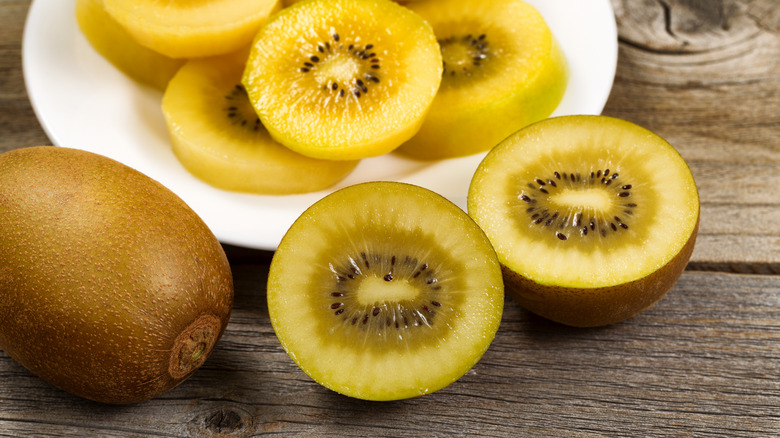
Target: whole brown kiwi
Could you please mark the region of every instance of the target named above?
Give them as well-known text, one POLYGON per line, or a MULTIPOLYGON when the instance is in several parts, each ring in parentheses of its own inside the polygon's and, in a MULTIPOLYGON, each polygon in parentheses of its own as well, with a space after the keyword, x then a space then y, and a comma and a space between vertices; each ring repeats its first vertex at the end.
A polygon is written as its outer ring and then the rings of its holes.
POLYGON ((221 245, 201 219, 175 194, 145 175, 106 157, 78 150, 55 147, 34 147, 14 150, 0 156, 0 347, 14 360, 53 385, 78 396, 106 403, 133 403, 155 397, 181 383, 202 365, 223 333, 229 318, 233 300, 233 283, 230 268, 221 245))

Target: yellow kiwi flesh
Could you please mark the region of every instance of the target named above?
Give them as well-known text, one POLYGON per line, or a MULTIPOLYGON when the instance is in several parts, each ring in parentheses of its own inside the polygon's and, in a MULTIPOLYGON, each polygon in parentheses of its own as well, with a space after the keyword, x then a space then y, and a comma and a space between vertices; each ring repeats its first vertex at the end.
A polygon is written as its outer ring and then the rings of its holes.
POLYGON ((465 0, 425 0, 409 3, 407 7, 419 14, 432 25, 441 48, 444 65, 441 86, 423 125, 415 136, 399 148, 398 152, 413 158, 430 160, 462 156, 487 151, 510 134, 528 124, 549 116, 561 101, 568 82, 568 65, 562 50, 544 19, 536 9, 521 0, 489 0, 476 2, 465 0))
POLYGON ((698 228, 699 210, 698 192, 690 169, 675 149, 659 136, 632 123, 604 116, 568 116, 548 119, 531 125, 510 136, 487 154, 474 175, 468 194, 468 211, 490 238, 504 268, 507 292, 531 311, 556 321, 575 326, 597 326, 621 321, 653 305, 668 291, 682 272, 692 252, 698 228))
POLYGON ((429 25, 416 14, 390 0, 315 0, 297 3, 284 9, 269 20, 256 36, 242 81, 261 120, 276 140, 299 153, 316 158, 343 160, 359 159, 384 154, 396 148, 418 130, 438 88, 441 78, 441 57, 436 39, 429 25))
POLYGON ((271 263, 267 293, 269 313, 273 327, 283 347, 304 372, 324 386, 342 394, 367 400, 397 400, 432 393, 456 381, 477 363, 495 336, 503 310, 503 287, 500 266, 486 236, 463 211, 439 195, 420 187, 394 182, 373 182, 351 186, 329 195, 306 210, 284 236, 271 263))
POLYGON ((143 174, 108 158, 79 150, 50 147, 17 149, 0 155, 0 218, 3 231, 0 247, 0 346, 9 356, 51 384, 78 396, 106 403, 134 403, 155 397, 184 381, 205 362, 227 325, 233 301, 233 286, 230 267, 220 244, 200 218, 172 192, 143 174))
POLYGON ((162 107, 175 155, 186 169, 202 180, 216 187, 226 190, 275 195, 311 192, 327 188, 345 178, 357 166, 357 161, 335 161, 314 159, 296 153, 273 140, 257 116, 240 81, 245 63, 246 51, 235 54, 189 61, 172 80, 163 96, 162 107))
POLYGON ((271 14, 282 7, 280 0, 215 0, 203 1, 181 0, 104 0, 106 9, 111 16, 119 23, 142 45, 172 58, 188 58, 210 56, 231 53, 249 44, 260 26, 271 14))
POLYGON ((106 11, 102 0, 76 0, 76 17, 80 30, 94 49, 118 69, 135 80, 163 91, 184 60, 170 58, 141 45, 115 20, 106 11))

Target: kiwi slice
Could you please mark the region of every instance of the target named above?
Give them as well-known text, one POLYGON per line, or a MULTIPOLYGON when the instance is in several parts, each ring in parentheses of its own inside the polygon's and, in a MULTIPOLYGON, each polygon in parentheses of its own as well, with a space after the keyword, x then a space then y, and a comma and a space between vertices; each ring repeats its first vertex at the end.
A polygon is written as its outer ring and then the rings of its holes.
POLYGON ((440 46, 444 65, 441 86, 423 125, 415 136, 397 150, 404 155, 419 159, 438 159, 468 155, 488 150, 509 135, 524 126, 549 116, 561 101, 568 81, 568 68, 564 54, 542 16, 535 8, 520 0, 423 0, 410 3, 406 6, 426 19, 433 27, 440 46))
POLYGON ((119 23, 142 45, 173 58, 189 58, 219 55, 236 51, 249 44, 258 29, 271 13, 281 9, 281 0, 215 0, 203 1, 181 0, 104 0, 107 12, 119 23))
POLYGON ((175 155, 186 169, 198 178, 220 189, 261 194, 287 194, 311 192, 324 189, 342 180, 356 167, 358 161, 336 161, 313 159, 294 152, 273 140, 258 118, 240 81, 247 52, 219 57, 189 60, 171 81, 163 96, 162 107, 175 155))
POLYGON ((604 116, 568 116, 548 119, 534 124, 510 136, 487 154, 474 175, 468 194, 468 212, 490 237, 504 269, 507 292, 529 310, 555 321, 574 326, 596 326, 618 322, 637 314, 662 298, 680 276, 693 250, 699 222, 699 197, 693 177, 685 161, 669 143, 650 131, 629 122, 604 116))
POLYGON ((185 61, 173 59, 140 45, 121 25, 109 15, 105 9, 103 0, 76 0, 76 14, 77 22, 81 31, 93 48, 119 70, 128 76, 141 83, 151 86, 160 90, 164 90, 168 82, 185 61))
POLYGON ((463 211, 441 196, 421 187, 398 182, 371 182, 347 187, 328 195, 305 211, 286 233, 274 255, 270 268, 267 295, 270 318, 274 329, 283 347, 304 372, 322 385, 345 395, 368 400, 404 399, 437 391, 458 379, 477 363, 493 339, 500 323, 504 300, 501 270, 491 245, 482 231, 463 211))
POLYGON ((262 121, 276 140, 301 154, 324 159, 356 159, 384 154, 396 148, 417 131, 435 95, 441 80, 441 58, 436 39, 430 26, 415 13, 389 0, 313 0, 293 4, 271 18, 262 28, 254 41, 243 81, 252 102, 262 121))

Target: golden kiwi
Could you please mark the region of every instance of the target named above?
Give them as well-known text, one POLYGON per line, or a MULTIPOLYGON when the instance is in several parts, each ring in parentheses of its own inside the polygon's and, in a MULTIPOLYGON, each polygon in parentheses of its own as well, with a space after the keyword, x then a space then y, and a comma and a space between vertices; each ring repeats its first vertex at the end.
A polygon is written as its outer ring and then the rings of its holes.
POLYGON ((468 194, 468 212, 490 237, 503 267, 507 293, 528 309, 549 319, 573 326, 596 326, 619 322, 646 309, 663 297, 681 275, 693 250, 699 224, 699 200, 696 186, 688 165, 671 145, 653 132, 629 122, 605 116, 567 116, 548 119, 534 124, 513 134, 488 153, 474 175, 468 194))

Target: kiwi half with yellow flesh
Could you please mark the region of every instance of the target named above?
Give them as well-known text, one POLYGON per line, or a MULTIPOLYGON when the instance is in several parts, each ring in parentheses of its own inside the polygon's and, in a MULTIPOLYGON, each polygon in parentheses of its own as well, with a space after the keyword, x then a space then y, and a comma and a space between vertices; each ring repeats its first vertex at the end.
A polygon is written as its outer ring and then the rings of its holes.
POLYGON ((246 51, 231 55, 189 60, 171 81, 163 96, 162 107, 175 155, 187 170, 202 180, 221 189, 262 194, 289 194, 310 192, 325 189, 345 178, 357 165, 358 161, 337 161, 313 159, 296 153, 273 140, 257 116, 240 81, 246 58, 246 51))
POLYGON ((250 43, 254 35, 268 16, 282 7, 280 0, 213 0, 203 1, 181 0, 104 0, 107 12, 119 23, 142 45, 172 58, 189 58, 211 56, 230 53, 240 49, 250 43))
POLYGON ((75 395, 106 403, 134 403, 155 397, 184 381, 205 362, 226 328, 233 303, 233 285, 230 266, 220 243, 198 216, 180 198, 152 179, 109 158, 79 150, 54 147, 21 148, 0 155, 0 347, 13 359, 48 382, 75 395))
POLYGON ((347 187, 325 197, 306 210, 293 224, 280 243, 270 266, 267 294, 270 319, 282 346, 305 373, 324 386, 351 397, 373 400, 405 399, 434 392, 457 380, 477 363, 493 339, 500 323, 504 300, 501 270, 492 247, 483 232, 462 210, 441 196, 421 187, 398 182, 370 182, 347 187))
POLYGON ((493 244, 504 269, 507 293, 532 312, 555 321, 574 326, 598 326, 622 321, 650 307, 665 295, 682 273, 693 250, 699 224, 699 199, 694 179, 686 162, 672 146, 653 132, 629 122, 605 116, 568 116, 548 119, 531 125, 510 136, 487 154, 474 175, 468 194, 468 212, 483 229, 493 244))
POLYGON ((536 9, 521 0, 422 0, 408 3, 407 7, 422 16, 432 25, 441 48, 444 66, 442 81, 436 97, 423 125, 415 136, 399 148, 398 152, 416 159, 440 159, 467 155, 487 151, 509 135, 524 126, 549 116, 561 101, 568 82, 568 66, 562 50, 544 19, 536 9))
POLYGON ((162 91, 166 88, 168 82, 185 61, 168 57, 141 45, 115 20, 106 11, 102 0, 76 0, 76 17, 80 30, 91 45, 98 53, 126 75, 141 83, 149 85, 162 91))
POLYGON ((441 81, 441 57, 436 39, 430 26, 415 13, 389 0, 313 0, 293 4, 275 15, 262 27, 254 41, 242 82, 262 122, 277 141, 304 155, 326 159, 358 159, 387 153, 411 137, 419 128, 441 81))

